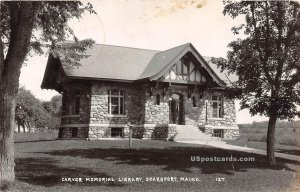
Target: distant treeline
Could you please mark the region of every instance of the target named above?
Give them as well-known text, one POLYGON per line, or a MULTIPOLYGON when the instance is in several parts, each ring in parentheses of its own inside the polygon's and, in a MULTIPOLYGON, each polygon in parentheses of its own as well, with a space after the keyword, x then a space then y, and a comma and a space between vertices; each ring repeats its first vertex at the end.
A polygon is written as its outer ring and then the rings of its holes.
MULTIPOLYGON (((300 129, 300 120, 296 121, 278 121, 276 124, 276 128, 287 128, 296 129, 300 129)), ((240 129, 245 128, 267 128, 268 126, 268 121, 256 122, 255 121, 251 124, 240 124, 238 125, 240 129)))

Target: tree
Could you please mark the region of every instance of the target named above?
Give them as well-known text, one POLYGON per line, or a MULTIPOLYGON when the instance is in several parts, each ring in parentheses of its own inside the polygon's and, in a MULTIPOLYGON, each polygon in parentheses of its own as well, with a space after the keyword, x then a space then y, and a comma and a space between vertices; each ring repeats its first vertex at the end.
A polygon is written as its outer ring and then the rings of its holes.
POLYGON ((22 132, 25 132, 25 127, 29 128, 29 133, 32 127, 33 127, 37 129, 45 129, 47 128, 55 122, 53 115, 45 109, 41 101, 34 96, 30 91, 25 89, 24 87, 20 87, 17 95, 16 102, 15 119, 17 123, 18 127, 18 131, 20 128, 20 126, 22 126, 24 131, 22 132))
POLYGON ((22 87, 20 88, 19 88, 16 100, 16 104, 15 117, 16 122, 18 126, 18 130, 20 130, 21 125, 23 128, 23 132, 25 132, 25 128, 28 127, 30 130, 30 127, 33 123, 33 115, 35 114, 34 111, 36 109, 35 105, 39 102, 38 101, 31 92, 22 87))
POLYGON ((29 52, 41 54, 44 53, 43 45, 51 46, 50 52, 55 56, 54 54, 65 53, 65 59, 71 64, 78 65, 80 58, 84 57, 84 54, 78 54, 85 51, 93 42, 92 40, 78 41, 71 45, 66 46, 57 43, 64 40, 69 36, 74 34, 67 22, 73 18, 80 18, 83 13, 87 11, 91 13, 95 13, 91 4, 84 5, 78 1, 68 1, 64 2, 56 1, 49 2, 45 1, 0 1, 0 92, 0 183, 5 180, 10 181, 14 181, 14 151, 13 134, 14 132, 16 97, 19 85, 20 70, 24 61, 29 54, 29 52))
POLYGON ((269 116, 267 138, 267 160, 270 165, 275 165, 274 144, 275 126, 277 119, 292 119, 299 114, 296 109, 296 105, 300 105, 300 20, 300 6, 298 2, 288 1, 252 1, 230 2, 224 2, 225 6, 223 12, 233 18, 243 15, 245 16, 245 23, 232 28, 234 35, 244 31, 245 38, 235 40, 227 46, 232 49, 227 53, 227 60, 220 58, 213 59, 213 62, 219 65, 222 70, 227 69, 230 73, 234 73, 238 75, 239 79, 235 87, 241 90, 241 94, 236 96, 241 99, 241 108, 248 108, 252 115, 259 114, 269 116))
POLYGON ((44 101, 43 104, 44 107, 47 111, 55 116, 60 117, 61 112, 62 100, 62 96, 60 95, 56 95, 52 97, 50 101, 44 101))
POLYGON ((52 97, 50 101, 44 101, 43 104, 44 109, 48 112, 50 116, 49 117, 47 124, 48 129, 56 129, 59 127, 60 123, 61 108, 62 104, 62 96, 60 95, 56 95, 52 97))

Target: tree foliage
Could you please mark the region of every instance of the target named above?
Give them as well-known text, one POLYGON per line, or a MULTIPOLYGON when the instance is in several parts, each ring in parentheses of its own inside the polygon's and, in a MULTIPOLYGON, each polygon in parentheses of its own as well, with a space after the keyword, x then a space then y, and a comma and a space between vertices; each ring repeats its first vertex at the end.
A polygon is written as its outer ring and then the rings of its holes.
POLYGON ((235 18, 241 15, 245 15, 245 23, 241 25, 232 28, 233 33, 238 34, 242 31, 246 37, 245 39, 238 39, 232 42, 227 46, 232 49, 228 53, 227 60, 220 58, 212 60, 219 65, 222 70, 226 69, 230 72, 238 75, 239 79, 236 86, 242 90, 242 95, 239 95, 242 108, 248 108, 252 114, 259 114, 269 116, 274 112, 279 119, 291 119, 300 114, 296 109, 296 104, 300 105, 300 6, 298 2, 288 1, 245 1, 241 2, 226 2, 223 13, 235 18))
POLYGON ((69 26, 68 21, 72 19, 80 18, 84 12, 95 13, 91 4, 84 4, 79 1, 0 1, 0 110, 0 183, 5 180, 10 181, 14 181, 14 160, 13 137, 13 133, 15 122, 16 97, 18 92, 20 71, 23 63, 28 55, 38 53, 38 54, 49 53, 67 53, 66 62, 73 66, 78 66, 81 58, 86 57, 83 52, 95 42, 89 39, 80 41, 75 41, 70 47, 70 43, 66 46, 59 44, 69 37, 74 36, 75 40, 75 34, 69 26))
MULTIPOLYGON (((72 19, 80 19, 83 12, 96 13, 93 9, 93 6, 88 2, 85 6, 79 1, 66 1, 62 2, 58 1, 37 1, 35 2, 31 2, 34 14, 34 20, 32 28, 32 33, 28 47, 29 54, 24 55, 24 57, 34 54, 40 54, 51 53, 55 56, 60 54, 69 66, 78 66, 80 59, 89 56, 83 53, 95 42, 93 40, 89 39, 78 41, 73 30, 68 26, 68 21, 72 19), (64 44, 65 39, 74 36, 75 42, 64 44)), ((5 52, 9 52, 9 49, 14 31, 18 29, 17 23, 18 15, 23 10, 24 2, 14 2, 6 1, 1 3, 1 39, 3 40, 2 47, 5 52)), ((0 66, 0 76, 1 74, 1 64, 0 66)), ((24 53, 28 51, 25 50, 24 53)))
POLYGON ((59 126, 60 122, 61 104, 61 95, 54 96, 50 101, 41 101, 34 96, 30 91, 25 89, 24 87, 20 87, 18 93, 16 101, 15 119, 18 126, 22 126, 25 131, 26 126, 29 130, 33 128, 39 131, 42 131, 50 129, 55 129, 59 126))
POLYGON ((251 114, 261 114, 269 117, 267 139, 267 159, 270 165, 276 165, 274 149, 275 127, 277 119, 291 119, 300 114, 295 106, 300 104, 300 6, 298 2, 290 1, 244 1, 238 2, 224 1, 225 6, 223 12, 233 18, 243 15, 245 16, 245 22, 239 26, 234 26, 232 30, 234 34, 238 34, 242 31, 246 37, 243 39, 238 39, 228 44, 231 49, 227 55, 227 60, 220 58, 211 60, 221 66, 221 70, 227 69, 230 73, 234 73, 238 75, 239 79, 235 84, 237 89, 242 90, 238 96, 241 100, 241 108, 248 108, 251 114))
POLYGON ((60 125, 60 117, 61 113, 62 99, 61 95, 55 95, 57 96, 53 96, 50 101, 43 101, 42 104, 44 108, 49 114, 49 118, 47 124, 47 129, 57 129, 60 125))

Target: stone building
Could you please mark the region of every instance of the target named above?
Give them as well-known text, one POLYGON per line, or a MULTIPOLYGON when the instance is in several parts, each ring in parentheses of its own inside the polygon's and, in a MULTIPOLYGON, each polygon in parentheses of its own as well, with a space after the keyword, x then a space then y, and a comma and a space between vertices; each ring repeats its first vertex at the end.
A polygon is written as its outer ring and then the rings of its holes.
POLYGON ((63 95, 61 125, 59 138, 78 138, 95 139, 117 137, 128 137, 129 133, 128 123, 131 124, 133 137, 144 139, 173 139, 176 135, 176 125, 186 125, 197 126, 202 129, 206 134, 231 139, 238 137, 239 131, 236 125, 236 114, 234 100, 229 98, 231 91, 229 78, 235 77, 220 73, 215 65, 209 62, 210 58, 201 56, 192 44, 189 43, 163 51, 149 50, 116 46, 95 44, 86 54, 90 56, 81 60, 79 67, 69 67, 61 59, 50 54, 41 87, 45 89, 54 89, 63 95))

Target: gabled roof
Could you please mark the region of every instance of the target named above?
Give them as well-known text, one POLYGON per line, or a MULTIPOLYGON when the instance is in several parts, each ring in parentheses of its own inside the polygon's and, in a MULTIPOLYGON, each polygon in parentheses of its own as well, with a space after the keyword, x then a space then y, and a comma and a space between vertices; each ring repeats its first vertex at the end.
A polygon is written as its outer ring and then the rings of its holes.
POLYGON ((67 76, 74 77, 103 79, 130 80, 137 80, 144 70, 148 65, 155 54, 160 51, 141 49, 133 48, 116 46, 106 45, 94 44, 92 49, 88 49, 86 53, 90 57, 85 58, 80 61, 81 65, 77 68, 73 67, 72 69, 68 68, 62 63, 65 72, 67 76))
MULTIPOLYGON (((90 57, 80 60, 81 66, 69 68, 63 63, 61 63, 63 69, 66 76, 77 79, 85 78, 92 79, 118 80, 129 81, 143 80, 147 79, 151 80, 155 80, 161 77, 165 71, 169 70, 181 57, 188 53, 192 53, 194 57, 198 60, 202 68, 207 71, 214 81, 223 87, 229 82, 227 77, 217 69, 216 65, 210 62, 210 58, 201 56, 191 43, 187 43, 164 51, 151 50, 134 48, 109 45, 94 44, 92 48, 88 49, 86 53, 90 57)), ((47 70, 46 70, 42 86, 42 88, 50 88, 47 84, 47 70)), ((47 65, 48 69, 52 65, 58 65, 52 63, 59 61, 56 59, 49 59, 47 65)), ((234 77, 232 81, 237 80, 234 77)))
POLYGON ((162 51, 155 54, 143 72, 139 77, 139 79, 142 79, 152 77, 163 70, 165 68, 171 63, 175 60, 176 57, 188 47, 190 46, 190 43, 188 43, 166 50, 167 51, 162 51))

